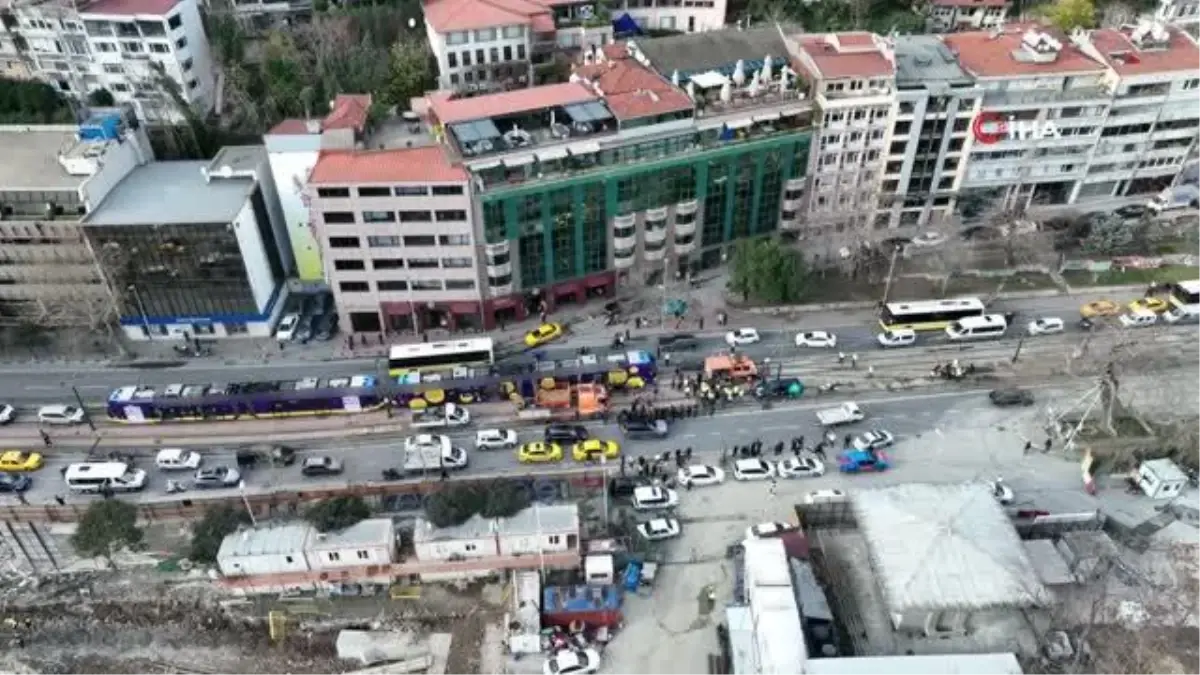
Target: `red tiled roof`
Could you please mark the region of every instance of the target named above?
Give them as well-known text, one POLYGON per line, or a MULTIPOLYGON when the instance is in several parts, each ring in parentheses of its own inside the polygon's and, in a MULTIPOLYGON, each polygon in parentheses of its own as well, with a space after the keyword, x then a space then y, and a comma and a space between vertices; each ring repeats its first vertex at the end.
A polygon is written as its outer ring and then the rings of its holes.
POLYGON ((969 7, 980 7, 999 8, 1008 6, 1010 4, 1009 0, 931 0, 932 6, 945 7, 956 7, 960 8, 969 7))
POLYGON ((334 100, 331 111, 325 118, 322 125, 323 129, 351 129, 360 132, 365 128, 373 96, 367 95, 338 95, 334 100))
POLYGON ((306 120, 295 118, 290 118, 283 120, 268 131, 266 135, 306 135, 309 133, 306 120))
POLYGON ((178 4, 179 0, 94 0, 88 4, 80 6, 79 11, 82 15, 96 14, 103 15, 152 15, 157 16, 166 15, 178 4))
POLYGON ((309 183, 314 184, 403 183, 436 182, 462 182, 468 178, 463 168, 450 164, 441 146, 368 151, 364 150, 346 150, 322 151, 309 177, 309 183))
POLYGON ((575 74, 597 85, 610 109, 618 119, 632 119, 693 108, 693 103, 686 93, 633 59, 624 58, 576 67, 575 74))
POLYGON ((599 100, 599 96, 582 83, 570 82, 529 88, 469 98, 449 99, 443 96, 433 96, 429 99, 434 115, 440 123, 447 124, 529 111, 581 102, 599 100))
POLYGON ((957 54, 960 65, 966 70, 977 77, 1015 77, 1048 73, 1067 73, 1104 71, 1103 66, 1087 56, 1069 41, 1050 31, 1046 31, 1063 45, 1056 60, 1046 63, 1019 61, 1013 57, 1013 52, 1021 49, 1024 30, 1006 28, 1000 35, 987 31, 974 31, 949 34, 942 36, 942 41, 957 54))
POLYGON ((1167 27, 1169 38, 1166 48, 1142 50, 1137 47, 1129 37, 1133 30, 1121 31, 1113 29, 1103 29, 1092 31, 1088 36, 1092 44, 1109 65, 1120 75, 1131 75, 1185 71, 1196 71, 1200 63, 1200 47, 1181 31, 1173 27, 1167 27))
POLYGON ((531 0, 427 0, 424 5, 425 20, 439 33, 443 33, 516 25, 533 25, 535 16, 543 15, 548 19, 553 31, 553 21, 545 7, 531 0))
POLYGON ((812 61, 818 72, 813 74, 824 79, 861 78, 891 76, 895 73, 894 64, 880 51, 871 34, 860 32, 807 36, 800 39, 800 46, 812 61))
POLYGON ((556 31, 556 26, 553 17, 547 12, 542 14, 537 14, 532 16, 532 30, 536 33, 552 33, 556 31))

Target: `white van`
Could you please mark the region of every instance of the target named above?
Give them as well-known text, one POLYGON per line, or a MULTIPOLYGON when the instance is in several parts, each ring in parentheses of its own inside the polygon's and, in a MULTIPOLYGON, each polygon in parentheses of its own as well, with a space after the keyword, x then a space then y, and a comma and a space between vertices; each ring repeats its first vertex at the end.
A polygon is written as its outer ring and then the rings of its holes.
POLYGON ((976 317, 967 317, 953 322, 944 330, 949 340, 964 340, 1000 337, 1006 332, 1008 325, 1004 315, 993 314, 976 317))
POLYGON ((65 473, 65 482, 72 491, 84 493, 98 493, 106 488, 114 492, 130 492, 140 490, 145 487, 147 475, 144 470, 132 469, 125 462, 103 462, 101 463, 81 463, 69 465, 65 473))
POLYGON ((39 423, 58 425, 70 425, 79 424, 84 421, 84 411, 80 408, 68 405, 49 405, 39 408, 37 415, 39 423))
POLYGON ((1119 320, 1122 325, 1126 327, 1141 327, 1153 325, 1157 322, 1159 316, 1148 310, 1136 310, 1120 315, 1119 320))

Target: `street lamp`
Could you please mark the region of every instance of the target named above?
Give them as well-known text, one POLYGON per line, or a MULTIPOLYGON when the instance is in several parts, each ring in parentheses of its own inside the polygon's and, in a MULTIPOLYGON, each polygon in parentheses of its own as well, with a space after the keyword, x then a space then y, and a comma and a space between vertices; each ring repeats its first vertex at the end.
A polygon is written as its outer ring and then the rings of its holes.
POLYGON ((146 334, 147 339, 153 339, 145 306, 142 300, 139 290, 135 284, 129 283, 126 288, 132 293, 139 312, 143 328, 146 334))

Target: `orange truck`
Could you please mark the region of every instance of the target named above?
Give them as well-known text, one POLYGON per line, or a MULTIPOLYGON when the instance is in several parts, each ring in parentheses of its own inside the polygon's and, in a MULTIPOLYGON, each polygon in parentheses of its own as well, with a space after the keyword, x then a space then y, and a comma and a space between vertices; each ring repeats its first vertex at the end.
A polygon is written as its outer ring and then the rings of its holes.
POLYGON ((600 415, 607 409, 608 401, 608 393, 606 388, 599 384, 556 385, 552 388, 544 386, 538 389, 534 403, 536 407, 557 412, 578 411, 579 418, 586 418, 600 415))
POLYGON ((736 382, 744 381, 756 378, 758 374, 757 366, 753 360, 743 355, 737 354, 719 354, 705 358, 705 372, 708 378, 728 378, 736 382))

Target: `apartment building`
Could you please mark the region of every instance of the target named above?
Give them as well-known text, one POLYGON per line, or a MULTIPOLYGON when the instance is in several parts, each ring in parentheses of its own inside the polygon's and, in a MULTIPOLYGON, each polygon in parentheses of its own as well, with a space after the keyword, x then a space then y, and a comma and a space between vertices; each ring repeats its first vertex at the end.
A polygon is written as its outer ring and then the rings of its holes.
POLYGON ((1001 207, 1014 209, 1070 204, 1087 172, 1087 165, 1106 118, 1112 98, 1106 85, 1107 67, 1083 53, 1078 47, 1037 26, 1019 26, 1000 31, 959 33, 943 36, 943 40, 957 55, 960 65, 973 76, 983 93, 980 111, 975 118, 967 145, 968 166, 959 194, 971 192, 1001 207))
POLYGON ((614 11, 629 16, 638 27, 644 31, 654 29, 679 31, 689 33, 720 30, 725 27, 727 4, 727 0, 623 0, 614 6, 614 11))
POLYGON ((67 94, 81 100, 94 90, 104 89, 110 92, 118 103, 130 103, 143 120, 179 121, 183 117, 161 82, 164 77, 175 85, 184 102, 206 113, 215 101, 215 77, 209 42, 204 31, 197 0, 94 0, 72 3, 65 0, 16 0, 5 11, 6 44, 13 44, 31 75, 54 85, 67 94))
POLYGON ((0 147, 4 158, 0 165, 0 303, 6 315, 22 317, 48 325, 96 326, 112 317, 113 308, 96 261, 80 226, 80 220, 97 207, 118 182, 139 166, 154 160, 145 132, 129 128, 117 114, 94 118, 78 126, 0 127, 0 147))
POLYGON ((1200 29, 1200 0, 1159 0, 1158 6, 1154 14, 1153 18, 1158 21, 1185 29, 1194 37, 1200 29))
POLYGON ((924 6, 927 19, 927 27, 932 32, 946 32, 970 30, 992 29, 1003 25, 1012 3, 1007 0, 933 0, 924 6))
POLYGON ((357 333, 406 332, 436 328, 456 329, 483 326, 481 267, 477 262, 468 175, 462 167, 452 165, 440 146, 362 151, 323 150, 308 180, 313 232, 324 248, 324 276, 334 294, 343 329, 357 333))
POLYGON ((895 122, 896 68, 894 55, 888 44, 870 33, 843 33, 799 37, 792 52, 800 75, 806 79, 820 114, 818 143, 810 156, 808 172, 811 177, 806 213, 793 224, 799 238, 818 238, 834 247, 835 251, 809 252, 821 255, 832 255, 846 247, 867 243, 874 222, 895 122))
POLYGON ((885 165, 876 225, 892 231, 901 228, 894 236, 912 236, 911 228, 939 224, 952 216, 956 206, 956 196, 966 171, 965 149, 969 140, 971 124, 979 109, 982 93, 972 77, 961 68, 953 52, 935 36, 896 36, 892 42, 896 67, 896 115, 885 165))
POLYGON ((1155 193, 1170 185, 1196 147, 1200 131, 1200 50, 1195 41, 1181 29, 1155 21, 1144 21, 1135 26, 1075 33, 1071 39, 1079 49, 1109 69, 1102 83, 1112 94, 1112 100, 1098 140, 1089 159, 1086 176, 1076 187, 1072 201, 1155 193))
POLYGON ((591 0, 560 1, 538 0, 427 0, 423 6, 427 39, 438 65, 440 89, 473 92, 501 90, 536 84, 535 66, 550 65, 555 50, 584 48, 602 45, 612 40, 612 27, 606 7, 591 0))

